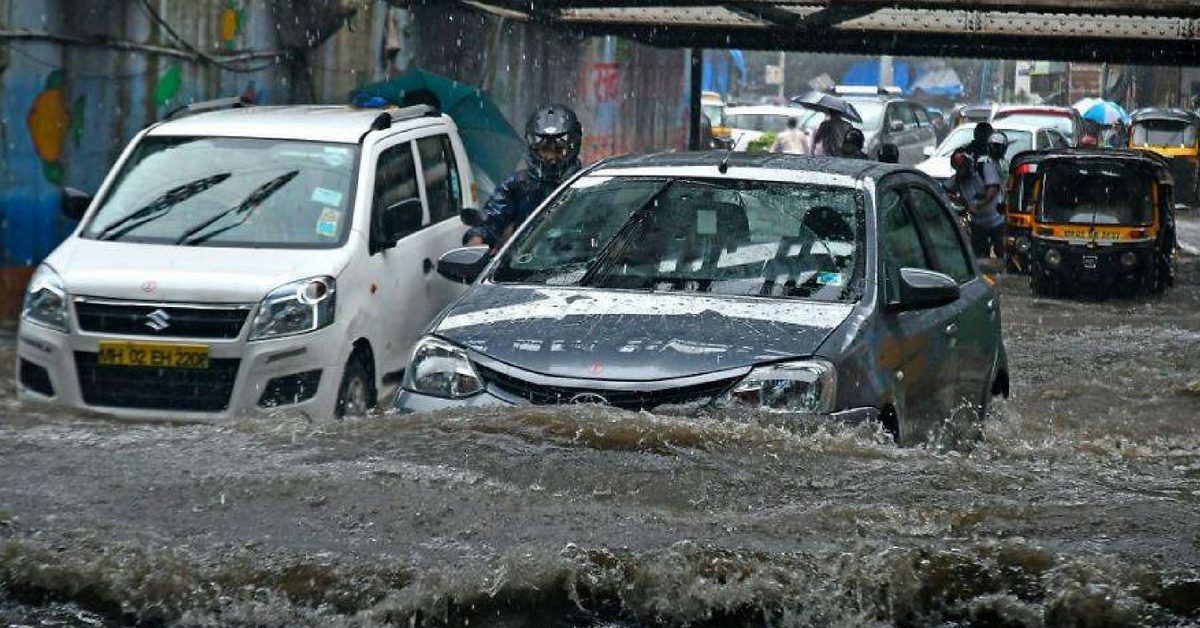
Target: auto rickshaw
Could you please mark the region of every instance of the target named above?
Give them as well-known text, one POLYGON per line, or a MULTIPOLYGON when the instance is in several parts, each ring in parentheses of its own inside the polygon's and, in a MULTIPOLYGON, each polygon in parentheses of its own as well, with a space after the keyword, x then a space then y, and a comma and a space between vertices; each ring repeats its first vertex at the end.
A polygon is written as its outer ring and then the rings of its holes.
POLYGON ((1154 153, 1117 149, 1062 149, 1029 155, 1021 162, 1027 174, 1035 175, 1027 205, 1032 218, 1028 257, 1033 291, 1040 296, 1079 293, 1106 294, 1113 291, 1123 294, 1160 293, 1174 283, 1176 238, 1172 176, 1167 161, 1154 153))
POLYGON ((1005 264, 1010 272, 1029 273, 1029 255, 1031 247, 1031 235, 1033 220, 1031 205, 1035 194, 1040 188, 1037 175, 1039 158, 1047 151, 1027 151, 1016 154, 1010 163, 1004 204, 1006 221, 1005 264))
POLYGON ((712 145, 703 148, 726 149, 732 146, 731 130, 725 123, 726 104, 718 93, 705 91, 701 95, 702 114, 707 117, 711 124, 712 132, 712 145))
POLYGON ((1168 109, 1150 108, 1136 111, 1130 116, 1129 148, 1152 151, 1168 159, 1175 182, 1175 200, 1181 207, 1190 208, 1200 205, 1200 117, 1193 112, 1181 109, 1168 109))

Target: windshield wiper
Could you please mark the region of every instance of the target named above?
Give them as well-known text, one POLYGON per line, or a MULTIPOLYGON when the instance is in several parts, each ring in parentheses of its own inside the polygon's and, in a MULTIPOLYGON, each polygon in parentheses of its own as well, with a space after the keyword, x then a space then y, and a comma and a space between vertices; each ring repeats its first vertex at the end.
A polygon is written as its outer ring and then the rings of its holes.
POLYGON ((245 223, 249 216, 249 211, 255 208, 298 175, 300 170, 291 170, 264 183, 254 190, 247 198, 237 205, 225 210, 195 226, 186 230, 177 240, 175 244, 186 245, 197 245, 231 229, 245 223), (246 214, 240 220, 220 229, 215 230, 203 235, 195 235, 219 221, 225 217, 237 213, 242 213, 246 214))
POLYGON ((618 256, 628 248, 629 242, 627 237, 632 230, 643 222, 650 214, 649 210, 665 192, 669 190, 676 180, 672 179, 664 184, 629 216, 605 246, 598 252, 591 265, 578 282, 578 286, 587 286, 607 272, 618 256))
POLYGON ((96 236, 96 240, 115 240, 136 229, 169 213, 170 209, 182 202, 199 194, 224 181, 230 177, 232 173, 221 173, 199 179, 171 189, 150 203, 134 211, 102 229, 96 236))

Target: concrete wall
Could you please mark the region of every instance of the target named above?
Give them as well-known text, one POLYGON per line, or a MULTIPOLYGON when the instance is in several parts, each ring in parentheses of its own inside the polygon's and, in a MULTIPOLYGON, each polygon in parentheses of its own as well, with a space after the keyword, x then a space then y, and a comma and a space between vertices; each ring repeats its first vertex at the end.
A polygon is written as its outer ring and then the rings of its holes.
MULTIPOLYGON (((137 131, 184 103, 242 94, 263 105, 289 101, 288 70, 270 60, 251 62, 254 71, 231 71, 171 55, 118 49, 114 47, 8 37, 0 39, 0 320, 12 320, 30 272, 74 226, 58 211, 62 186, 94 192, 115 159, 137 131)), ((683 146, 685 133, 684 52, 650 49, 609 38, 580 39, 465 12, 423 11, 411 15, 380 0, 345 0, 358 8, 356 18, 313 55, 313 78, 318 102, 344 102, 351 89, 396 74, 409 63, 490 89, 516 129, 538 104, 555 99, 578 108, 587 128, 586 154, 589 160, 621 152, 683 146), (385 59, 385 46, 397 53, 385 59)), ((101 38, 180 49, 180 45, 133 0, 0 0, 0 31, 23 31, 90 39, 101 38)), ((277 50, 275 17, 268 0, 151 0, 151 4, 184 40, 210 55, 277 50)))

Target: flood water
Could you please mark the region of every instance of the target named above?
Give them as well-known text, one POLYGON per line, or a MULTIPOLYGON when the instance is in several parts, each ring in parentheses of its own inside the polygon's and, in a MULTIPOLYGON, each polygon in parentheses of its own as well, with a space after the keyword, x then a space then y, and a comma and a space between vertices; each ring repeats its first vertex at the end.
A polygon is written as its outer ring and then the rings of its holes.
MULTIPOLYGON (((485 411, 316 423, 287 415, 220 426, 135 424, 22 407, 12 399, 10 371, 0 405, 0 626, 836 626, 1179 626, 1200 624, 1200 259, 1185 258, 1180 285, 1160 300, 1085 302, 1033 299, 1023 277, 1003 277, 1003 306, 1014 392, 984 427, 984 441, 968 454, 937 447, 896 448, 871 426, 795 425, 761 416, 661 416, 583 407, 485 411)), ((0 357, 11 368, 11 337, 0 357)))

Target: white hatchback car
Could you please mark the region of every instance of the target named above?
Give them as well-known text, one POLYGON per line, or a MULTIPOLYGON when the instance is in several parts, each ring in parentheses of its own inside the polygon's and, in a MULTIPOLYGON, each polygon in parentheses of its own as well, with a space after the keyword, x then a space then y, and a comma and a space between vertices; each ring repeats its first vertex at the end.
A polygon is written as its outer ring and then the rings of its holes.
POLYGON ((475 205, 472 174, 452 119, 424 106, 389 110, 326 106, 229 108, 226 102, 194 106, 191 115, 150 126, 131 141, 92 201, 80 192, 68 191, 63 211, 81 220, 78 228, 36 271, 27 291, 19 332, 18 387, 21 398, 127 417, 219 420, 288 406, 317 418, 361 412, 377 403, 381 389, 398 380, 425 324, 463 289, 434 273, 434 260, 462 242, 461 208, 475 205))
MULTIPOLYGON (((1016 122, 1001 121, 992 124, 994 131, 1004 133, 1009 142, 1005 157, 1005 162, 1010 162, 1016 154, 1026 151, 1069 147, 1069 140, 1054 128, 1029 125, 1016 122)), ((968 123, 956 127, 936 149, 926 151, 927 160, 915 165, 917 169, 939 180, 945 180, 955 176, 950 161, 951 155, 957 150, 972 142, 977 123, 968 123)), ((1001 173, 1004 177, 1008 173, 1001 173)))

